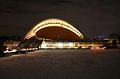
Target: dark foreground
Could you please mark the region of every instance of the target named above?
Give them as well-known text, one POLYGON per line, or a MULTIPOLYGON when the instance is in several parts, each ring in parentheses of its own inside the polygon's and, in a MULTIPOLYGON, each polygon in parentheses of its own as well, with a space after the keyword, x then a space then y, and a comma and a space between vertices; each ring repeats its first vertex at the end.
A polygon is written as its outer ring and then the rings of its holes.
POLYGON ((120 49, 99 50, 75 50, 69 49, 71 50, 41 50, 34 52, 26 54, 21 54, 15 55, 8 57, 4 57, 0 58, 0 79, 120 79, 120 49))

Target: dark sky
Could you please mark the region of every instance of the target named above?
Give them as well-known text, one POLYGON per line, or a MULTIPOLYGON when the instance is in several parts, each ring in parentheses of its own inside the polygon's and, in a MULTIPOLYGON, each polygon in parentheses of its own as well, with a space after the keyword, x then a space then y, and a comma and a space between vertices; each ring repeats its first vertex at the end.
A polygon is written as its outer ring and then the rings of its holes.
POLYGON ((86 36, 91 37, 89 36, 105 35, 111 33, 115 33, 120 32, 120 0, 0 0, 0 36, 3 35, 22 35, 24 36, 26 32, 27 32, 35 25, 41 21, 48 18, 59 18, 67 21, 74 26, 83 32, 86 36))

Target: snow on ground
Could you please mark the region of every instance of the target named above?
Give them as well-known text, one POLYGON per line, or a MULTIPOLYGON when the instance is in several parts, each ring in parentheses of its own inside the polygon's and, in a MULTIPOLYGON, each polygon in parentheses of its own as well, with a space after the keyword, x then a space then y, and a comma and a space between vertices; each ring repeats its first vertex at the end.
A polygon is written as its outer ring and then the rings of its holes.
POLYGON ((25 54, 21 54, 13 55, 8 57, 4 57, 0 58, 0 79, 120 79, 120 49, 115 49, 97 50, 85 50, 77 49, 79 50, 71 49, 67 50, 67 49, 62 50, 60 49, 50 50, 39 50, 38 51, 32 52, 25 54))

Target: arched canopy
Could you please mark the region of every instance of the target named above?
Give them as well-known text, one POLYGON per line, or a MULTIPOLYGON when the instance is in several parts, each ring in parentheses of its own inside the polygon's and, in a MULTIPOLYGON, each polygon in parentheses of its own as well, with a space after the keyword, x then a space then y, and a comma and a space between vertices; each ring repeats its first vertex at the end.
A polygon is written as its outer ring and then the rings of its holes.
POLYGON ((57 36, 63 39, 67 36, 72 38, 69 39, 71 39, 76 38, 74 39, 79 39, 83 38, 83 37, 82 33, 70 24, 62 20, 58 19, 48 19, 46 20, 45 20, 37 24, 33 29, 29 31, 25 37, 25 39, 28 39, 34 36, 36 36, 42 38, 46 38, 51 39, 55 38, 55 34, 58 34, 59 32, 61 33, 57 36))

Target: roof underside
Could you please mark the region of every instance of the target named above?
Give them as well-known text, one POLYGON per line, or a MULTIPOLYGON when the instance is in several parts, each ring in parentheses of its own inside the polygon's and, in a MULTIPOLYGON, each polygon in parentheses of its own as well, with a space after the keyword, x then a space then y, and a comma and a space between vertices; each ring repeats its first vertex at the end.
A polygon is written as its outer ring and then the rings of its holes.
POLYGON ((36 36, 40 38, 43 38, 55 40, 65 40, 63 41, 68 40, 80 40, 80 37, 74 33, 69 30, 66 29, 61 27, 47 27, 42 29, 38 31, 37 30, 36 36))

